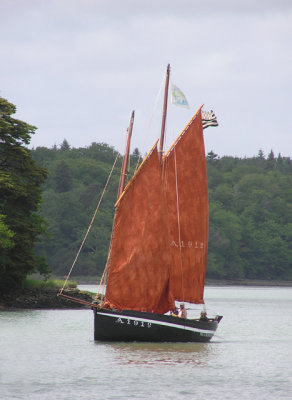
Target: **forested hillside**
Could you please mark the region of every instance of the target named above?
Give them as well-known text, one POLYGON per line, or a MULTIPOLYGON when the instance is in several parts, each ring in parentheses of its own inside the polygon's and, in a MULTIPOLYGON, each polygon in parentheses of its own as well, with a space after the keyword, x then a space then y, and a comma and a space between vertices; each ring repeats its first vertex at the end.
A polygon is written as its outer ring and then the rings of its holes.
MULTIPOLYGON (((292 279, 292 160, 287 157, 275 157, 272 151, 267 157, 260 151, 257 157, 251 158, 218 157, 212 151, 207 155, 210 207, 210 228, 207 278, 292 279)), ((54 274, 63 275, 68 273, 91 219, 116 156, 116 151, 106 144, 93 143, 87 148, 72 149, 65 139, 60 148, 55 147, 51 149, 40 147, 31 152, 37 164, 49 170, 49 175, 44 185, 42 214, 49 224, 47 241, 36 248, 39 255, 44 255, 54 274)), ((111 232, 114 206, 116 199, 121 163, 120 159, 91 231, 72 274, 79 275, 100 275, 105 265, 111 232)), ((135 149, 132 159, 132 167, 136 164, 139 152, 135 149)))
POLYGON ((208 264, 208 276, 214 278, 284 279, 292 277, 292 163, 290 158, 279 156, 275 158, 272 150, 266 160, 261 150, 257 157, 242 159, 230 157, 224 157, 220 159, 213 153, 208 153, 207 160, 209 187, 210 209, 210 226, 208 264))

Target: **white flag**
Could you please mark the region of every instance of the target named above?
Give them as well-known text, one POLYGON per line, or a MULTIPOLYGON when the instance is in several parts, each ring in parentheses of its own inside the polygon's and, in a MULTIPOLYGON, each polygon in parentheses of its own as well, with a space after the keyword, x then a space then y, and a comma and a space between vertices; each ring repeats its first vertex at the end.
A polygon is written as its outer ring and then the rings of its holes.
POLYGON ((171 104, 177 105, 182 107, 189 108, 189 105, 187 100, 183 92, 176 86, 172 84, 171 85, 171 104))

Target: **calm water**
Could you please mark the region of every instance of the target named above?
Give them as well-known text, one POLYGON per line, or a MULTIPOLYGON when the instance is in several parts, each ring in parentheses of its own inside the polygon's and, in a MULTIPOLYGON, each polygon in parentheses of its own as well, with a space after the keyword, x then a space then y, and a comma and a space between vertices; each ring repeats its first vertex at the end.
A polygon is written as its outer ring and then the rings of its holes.
POLYGON ((91 310, 63 310, 0 312, 0 399, 51 399, 85 400, 90 399, 176 399, 218 399, 254 399, 292 399, 292 288, 207 287, 205 293, 206 302, 210 313, 222 313, 224 317, 218 329, 217 334, 209 344, 174 344, 168 343, 156 344, 94 343, 93 338, 93 316, 91 310))

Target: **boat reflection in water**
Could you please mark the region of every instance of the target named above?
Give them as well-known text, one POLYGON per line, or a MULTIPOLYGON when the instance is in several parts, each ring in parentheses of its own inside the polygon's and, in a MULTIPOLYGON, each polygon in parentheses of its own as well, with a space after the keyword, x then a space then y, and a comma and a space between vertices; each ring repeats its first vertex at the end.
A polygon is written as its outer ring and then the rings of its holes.
POLYGON ((118 365, 150 365, 178 365, 176 364, 199 366, 208 366, 209 360, 212 361, 211 355, 213 351, 210 346, 204 343, 171 343, 167 342, 161 343, 141 343, 135 342, 130 344, 118 342, 120 343, 107 343, 107 349, 118 365))

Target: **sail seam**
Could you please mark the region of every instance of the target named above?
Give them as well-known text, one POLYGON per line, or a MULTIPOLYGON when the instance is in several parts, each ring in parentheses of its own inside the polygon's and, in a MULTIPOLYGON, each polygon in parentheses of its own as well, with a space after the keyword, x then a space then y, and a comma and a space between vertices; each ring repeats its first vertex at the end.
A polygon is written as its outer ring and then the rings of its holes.
POLYGON ((177 217, 178 229, 179 243, 180 259, 181 277, 182 295, 184 300, 184 287, 183 280, 184 282, 183 275, 182 254, 181 241, 180 217, 179 206, 179 198, 178 187, 177 170, 176 155, 176 151, 174 147, 174 156, 175 172, 176 190, 177 210, 177 217))

